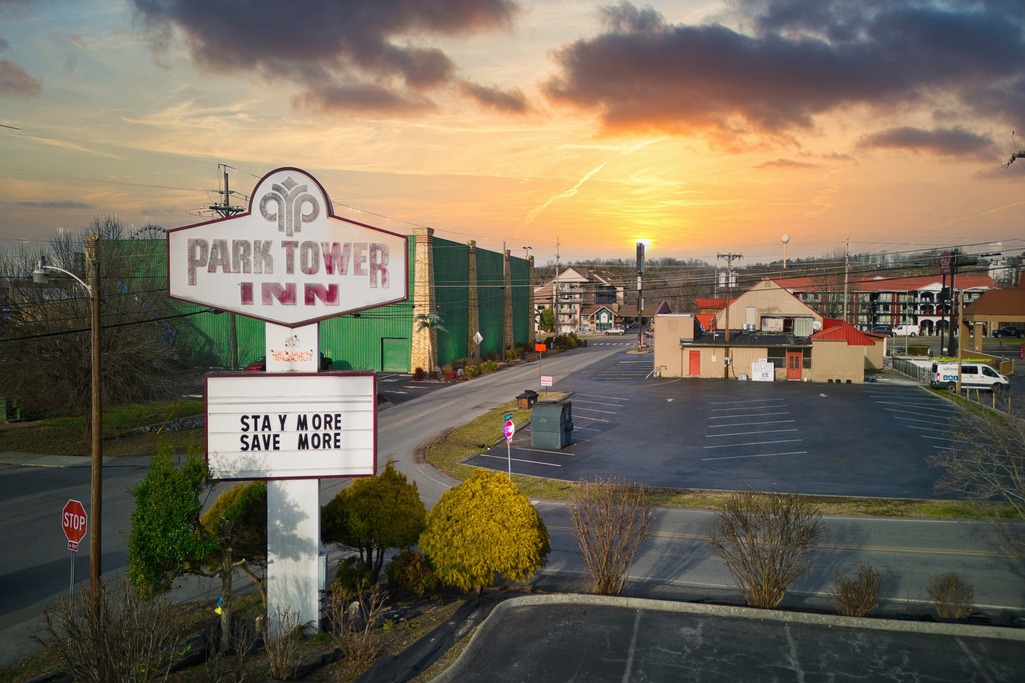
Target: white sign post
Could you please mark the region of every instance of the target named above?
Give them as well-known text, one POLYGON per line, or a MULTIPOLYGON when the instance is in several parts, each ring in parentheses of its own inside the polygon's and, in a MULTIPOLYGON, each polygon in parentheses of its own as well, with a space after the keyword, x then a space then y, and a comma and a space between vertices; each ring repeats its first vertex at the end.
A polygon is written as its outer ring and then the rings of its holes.
POLYGON ((272 633, 277 631, 281 616, 298 613, 299 624, 316 629, 319 620, 320 478, 376 475, 376 378, 372 375, 310 374, 319 368, 317 321, 408 300, 408 241, 405 236, 334 214, 332 203, 318 181, 298 168, 280 168, 264 176, 253 190, 248 211, 239 215, 168 231, 168 284, 170 297, 267 321, 267 374, 209 378, 207 416, 208 459, 214 479, 268 479, 268 543, 267 594, 272 633))

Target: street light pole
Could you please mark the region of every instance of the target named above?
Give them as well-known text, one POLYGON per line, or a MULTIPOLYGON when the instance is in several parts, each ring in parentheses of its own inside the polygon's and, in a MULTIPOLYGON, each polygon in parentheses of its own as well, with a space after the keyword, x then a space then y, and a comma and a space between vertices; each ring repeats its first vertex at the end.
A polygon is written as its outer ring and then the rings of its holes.
POLYGON ((90 524, 93 530, 90 536, 90 590, 94 605, 98 606, 100 584, 101 578, 102 540, 102 391, 100 282, 98 252, 99 235, 88 235, 85 239, 85 255, 88 283, 73 273, 62 268, 47 265, 41 258, 33 272, 33 281, 40 285, 48 283, 48 271, 56 271, 70 276, 88 292, 90 301, 91 361, 90 426, 91 462, 90 524))
POLYGON ((90 540, 90 588, 94 602, 98 600, 101 576, 102 547, 101 542, 102 500, 102 393, 100 286, 98 251, 99 234, 86 236, 85 245, 85 254, 89 284, 91 311, 91 495, 90 506, 93 530, 90 540))

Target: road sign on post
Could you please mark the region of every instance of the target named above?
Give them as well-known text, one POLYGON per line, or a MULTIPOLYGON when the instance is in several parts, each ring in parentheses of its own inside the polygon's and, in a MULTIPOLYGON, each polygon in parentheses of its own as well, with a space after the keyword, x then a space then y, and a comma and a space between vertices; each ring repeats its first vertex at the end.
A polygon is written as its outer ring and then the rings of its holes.
POLYGON ((85 536, 87 531, 87 514, 81 502, 73 499, 67 502, 62 511, 61 519, 62 527, 68 542, 68 549, 77 552, 78 545, 85 536))

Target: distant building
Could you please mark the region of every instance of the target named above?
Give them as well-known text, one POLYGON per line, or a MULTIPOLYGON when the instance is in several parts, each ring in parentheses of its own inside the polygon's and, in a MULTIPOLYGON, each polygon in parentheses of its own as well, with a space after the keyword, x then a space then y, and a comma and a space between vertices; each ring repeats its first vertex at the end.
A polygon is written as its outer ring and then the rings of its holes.
MULTIPOLYGON (((900 278, 885 278, 880 276, 849 282, 846 288, 846 320, 860 329, 868 330, 877 325, 896 325, 918 324, 923 335, 935 335, 942 329, 949 329, 952 312, 956 316, 960 298, 966 307, 984 293, 995 288, 993 279, 988 275, 958 274, 955 281, 956 290, 952 294, 940 275, 900 278)), ((833 277, 804 277, 775 279, 776 283, 822 314, 835 318, 844 318, 844 286, 841 278, 833 277)))
POLYGON ((534 288, 535 320, 545 308, 555 310, 555 331, 559 334, 587 332, 600 332, 624 323, 619 311, 624 301, 624 286, 594 271, 568 268, 551 281, 534 288), (603 306, 606 312, 604 317, 595 315, 603 306))
POLYGON ((698 302, 698 309, 713 312, 659 315, 655 320, 655 371, 663 377, 684 377, 863 383, 866 370, 882 369, 887 337, 861 332, 845 321, 824 316, 773 280, 763 280, 747 291, 730 300, 729 305, 723 300, 704 299, 698 302))

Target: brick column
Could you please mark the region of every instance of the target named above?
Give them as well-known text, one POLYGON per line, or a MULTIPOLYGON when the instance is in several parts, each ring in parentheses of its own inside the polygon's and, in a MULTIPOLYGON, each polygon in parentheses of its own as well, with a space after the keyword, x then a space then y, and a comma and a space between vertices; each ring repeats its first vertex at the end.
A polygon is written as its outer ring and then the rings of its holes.
POLYGON ((415 246, 413 324, 411 346, 411 362, 410 367, 412 371, 421 368, 430 374, 438 366, 437 343, 437 332, 432 328, 421 328, 418 322, 418 316, 437 312, 436 307, 433 256, 433 229, 428 227, 414 227, 415 246))
POLYGON ((479 345, 475 342, 474 337, 479 331, 479 310, 478 277, 476 243, 473 239, 467 242, 469 248, 468 261, 468 332, 467 337, 468 341, 467 354, 468 358, 479 360, 479 345))

